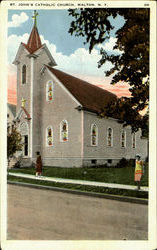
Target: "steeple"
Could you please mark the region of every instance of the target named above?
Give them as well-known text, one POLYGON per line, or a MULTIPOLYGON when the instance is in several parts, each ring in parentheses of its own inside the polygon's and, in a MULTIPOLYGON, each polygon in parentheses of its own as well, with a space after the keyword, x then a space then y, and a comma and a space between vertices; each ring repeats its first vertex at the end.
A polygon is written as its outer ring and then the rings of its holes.
MULTIPOLYGON (((34 21, 33 27, 26 45, 25 43, 21 43, 17 53, 14 61, 12 62, 16 65, 18 65, 21 60, 21 53, 23 53, 23 49, 25 46, 25 48, 28 52, 30 57, 35 57, 38 55, 35 55, 37 50, 38 51, 41 47, 43 49, 42 51, 44 52, 47 57, 46 61, 43 62, 44 63, 47 65, 53 66, 52 67, 57 65, 49 50, 46 45, 47 44, 42 44, 41 41, 38 31, 37 26, 37 18, 38 14, 35 10, 34 13, 34 14, 32 17, 34 21)), ((42 61, 41 63, 42 65, 42 61)))
POLYGON ((34 25, 28 40, 27 44, 23 44, 31 54, 35 52, 37 50, 42 46, 41 40, 38 32, 37 25, 37 18, 38 14, 35 10, 34 12, 34 16, 31 17, 34 19, 34 25))

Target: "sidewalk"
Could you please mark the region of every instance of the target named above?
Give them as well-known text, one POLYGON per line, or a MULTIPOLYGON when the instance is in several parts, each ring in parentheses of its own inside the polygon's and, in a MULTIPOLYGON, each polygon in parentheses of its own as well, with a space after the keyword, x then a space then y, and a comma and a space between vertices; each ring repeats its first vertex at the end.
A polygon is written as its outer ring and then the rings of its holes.
MULTIPOLYGON (((53 182, 66 183, 74 184, 87 185, 101 187, 114 188, 130 190, 136 190, 137 188, 137 186, 131 185, 127 185, 112 183, 97 182, 93 181, 87 181, 81 180, 67 179, 52 177, 44 177, 46 176, 40 177, 36 177, 33 175, 17 173, 9 173, 10 176, 14 176, 19 177, 32 179, 39 180, 49 181, 53 182)), ((148 192, 149 190, 149 188, 145 186, 142 186, 139 191, 143 191, 148 192)))

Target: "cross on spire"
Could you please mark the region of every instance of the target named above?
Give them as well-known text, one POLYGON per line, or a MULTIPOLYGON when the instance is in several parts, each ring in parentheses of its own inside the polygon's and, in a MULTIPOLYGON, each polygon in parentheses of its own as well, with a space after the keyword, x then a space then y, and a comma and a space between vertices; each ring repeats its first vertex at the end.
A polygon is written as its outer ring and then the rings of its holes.
POLYGON ((39 15, 35 9, 34 11, 34 15, 32 17, 34 20, 34 25, 36 28, 37 24, 37 16, 39 15))

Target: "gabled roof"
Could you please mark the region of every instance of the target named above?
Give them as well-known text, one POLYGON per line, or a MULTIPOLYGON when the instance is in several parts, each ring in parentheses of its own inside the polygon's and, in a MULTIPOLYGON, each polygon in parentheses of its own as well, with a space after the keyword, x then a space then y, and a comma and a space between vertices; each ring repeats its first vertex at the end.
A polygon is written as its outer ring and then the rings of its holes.
POLYGON ((82 106, 83 109, 93 112, 98 113, 100 113, 108 103, 112 101, 116 101, 117 97, 115 95, 108 91, 98 87, 80 79, 70 75, 61 71, 48 66, 46 66, 58 79, 66 88, 75 98, 82 106))
MULTIPOLYGON (((19 59, 22 52, 25 48, 24 43, 23 45, 22 41, 18 49, 15 59, 14 58, 13 64, 17 65, 19 63, 20 59, 19 59)), ((27 49, 26 51, 28 54, 29 56, 29 53, 27 49)))
POLYGON ((28 56, 30 55, 34 56, 38 56, 38 51, 41 49, 43 49, 46 53, 50 61, 47 63, 52 66, 56 66, 57 65, 49 50, 46 45, 47 44, 42 44, 41 41, 38 31, 37 27, 35 26, 34 26, 29 37, 27 44, 21 42, 21 44, 20 45, 14 61, 13 62, 15 65, 19 63, 20 53, 21 55, 22 50, 26 49, 28 56))
POLYGON ((20 108, 23 109, 24 112, 26 116, 25 118, 29 120, 31 119, 30 115, 27 110, 23 107, 20 108))
POLYGON ((23 107, 21 107, 15 118, 15 121, 21 120, 20 119, 23 113, 25 113, 26 116, 25 119, 30 120, 31 119, 30 115, 27 110, 23 107))
POLYGON ((32 54, 37 50, 42 47, 41 39, 40 38, 37 27, 35 26, 34 26, 29 37, 27 44, 22 43, 29 52, 30 53, 32 54))
POLYGON ((16 116, 16 105, 8 103, 8 105, 7 103, 8 107, 11 111, 14 117, 16 116))

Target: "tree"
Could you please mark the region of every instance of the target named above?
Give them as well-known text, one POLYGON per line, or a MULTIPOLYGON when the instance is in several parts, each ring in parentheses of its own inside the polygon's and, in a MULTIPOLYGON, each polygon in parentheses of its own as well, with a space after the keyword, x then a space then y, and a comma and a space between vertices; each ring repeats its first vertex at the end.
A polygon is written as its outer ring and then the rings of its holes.
POLYGON ((22 145, 21 140, 22 139, 21 135, 17 130, 16 126, 14 125, 10 125, 12 126, 8 126, 7 131, 7 153, 8 163, 10 159, 14 154, 18 151, 22 150, 23 143, 22 145))
MULTIPOLYGON (((111 84, 115 84, 121 81, 130 85, 131 98, 126 98, 128 97, 117 99, 117 103, 112 104, 112 108, 116 111, 120 103, 121 119, 127 124, 132 126, 133 130, 136 128, 136 130, 142 126, 144 117, 139 116, 139 112, 148 106, 149 98, 149 9, 139 8, 132 8, 110 9, 106 9, 70 9, 69 14, 75 19, 71 23, 69 31, 71 35, 75 34, 75 36, 81 36, 85 38, 85 44, 89 44, 89 52, 91 53, 92 49, 97 45, 103 44, 105 42, 109 39, 114 28, 111 23, 109 16, 114 18, 118 15, 123 17, 125 21, 124 25, 116 31, 115 35, 117 39, 116 44, 113 49, 117 49, 121 52, 109 54, 102 47, 100 50, 101 58, 98 64, 99 69, 105 62, 110 61, 113 65, 111 69, 105 72, 106 76, 113 75, 111 84), (126 119, 126 115, 129 111, 130 115, 129 119, 126 119)), ((112 112, 110 105, 109 110, 104 109, 104 117, 108 112, 112 112)))
POLYGON ((116 102, 112 102, 110 103, 106 106, 105 107, 100 114, 101 117, 112 117, 118 120, 118 122, 123 124, 123 126, 128 126, 129 124, 132 128, 132 132, 137 132, 140 127, 142 131, 142 135, 145 137, 148 137, 148 132, 149 128, 148 123, 149 117, 148 112, 143 116, 138 113, 136 109, 132 108, 131 100, 130 99, 126 97, 118 98, 116 102))

